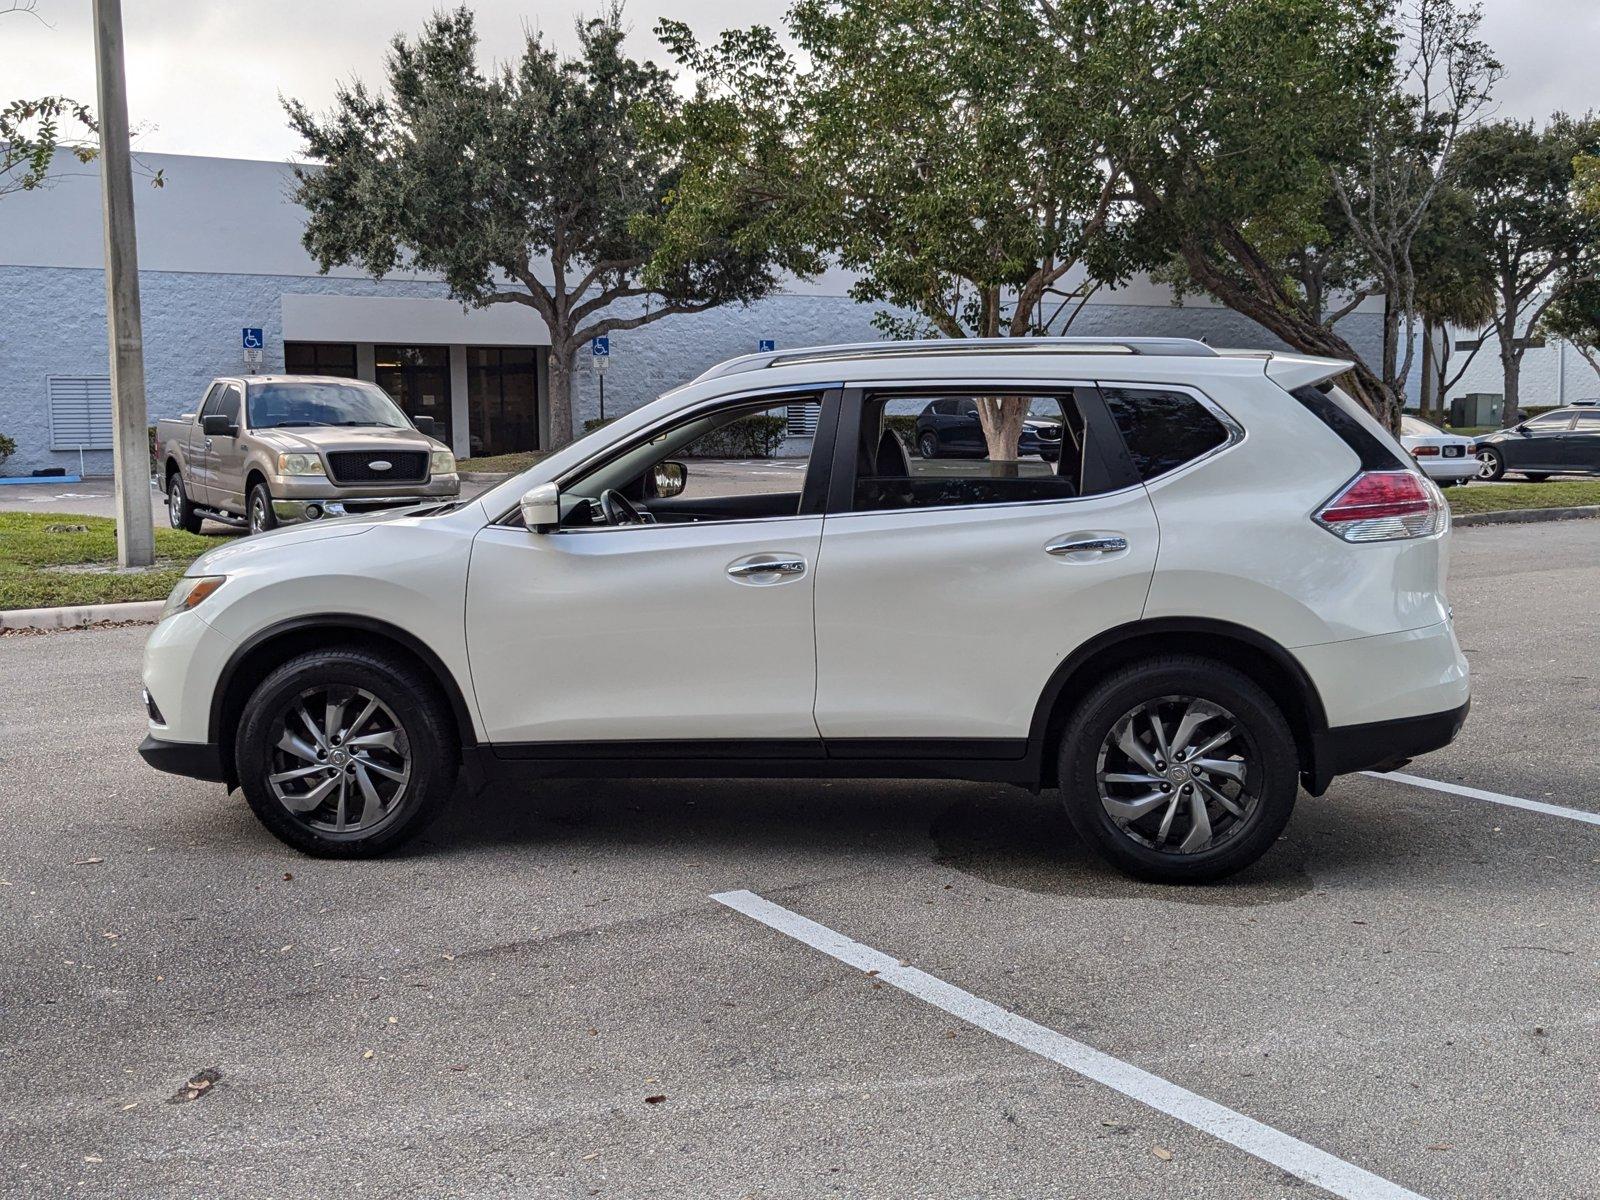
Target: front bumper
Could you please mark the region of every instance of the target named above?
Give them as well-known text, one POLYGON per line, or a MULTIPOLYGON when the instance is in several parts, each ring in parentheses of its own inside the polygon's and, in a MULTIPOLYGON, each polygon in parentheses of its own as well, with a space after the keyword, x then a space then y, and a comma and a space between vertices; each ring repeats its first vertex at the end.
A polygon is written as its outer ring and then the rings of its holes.
POLYGON ((1454 710, 1371 723, 1330 728, 1313 735, 1313 763, 1304 780, 1307 792, 1321 796, 1335 776, 1367 770, 1384 771, 1398 769, 1414 757, 1440 748, 1452 742, 1465 722, 1470 706, 1470 700, 1454 710))
POLYGON ((138 753, 151 766, 164 772, 212 782, 227 781, 220 747, 214 743, 189 743, 169 742, 147 735, 138 747, 138 753))
POLYGON ((398 496, 318 496, 298 498, 273 498, 274 514, 279 524, 287 524, 356 515, 453 499, 459 496, 459 484, 453 490, 398 496))

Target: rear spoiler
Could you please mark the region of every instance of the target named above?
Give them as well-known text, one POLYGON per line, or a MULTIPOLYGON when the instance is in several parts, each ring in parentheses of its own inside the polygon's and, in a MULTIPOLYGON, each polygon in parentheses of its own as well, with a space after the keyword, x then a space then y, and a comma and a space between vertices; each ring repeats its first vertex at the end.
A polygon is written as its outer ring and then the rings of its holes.
POLYGON ((1342 374, 1351 369, 1353 364, 1345 360, 1274 353, 1265 361, 1264 374, 1286 391, 1292 391, 1296 388, 1321 384, 1342 374))

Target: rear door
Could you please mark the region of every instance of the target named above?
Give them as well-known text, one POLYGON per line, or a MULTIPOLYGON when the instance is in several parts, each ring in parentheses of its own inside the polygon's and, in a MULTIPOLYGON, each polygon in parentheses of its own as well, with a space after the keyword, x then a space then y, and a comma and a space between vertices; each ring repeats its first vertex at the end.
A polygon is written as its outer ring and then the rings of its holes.
POLYGON ((995 386, 942 383, 934 387, 852 388, 845 392, 815 586, 817 657, 816 721, 832 756, 1021 758, 1038 699, 1061 659, 1094 634, 1140 617, 1158 550, 1155 514, 1092 384, 1003 390, 1021 403, 1051 401, 1068 431, 1068 450, 1057 465, 1039 460, 922 459, 896 444, 892 418, 921 411, 932 395, 955 400, 958 414, 974 410, 976 397, 1000 395, 995 386))
POLYGON ((1565 450, 1563 456, 1564 470, 1576 472, 1600 474, 1600 409, 1581 409, 1576 412, 1573 426, 1565 436, 1565 450))

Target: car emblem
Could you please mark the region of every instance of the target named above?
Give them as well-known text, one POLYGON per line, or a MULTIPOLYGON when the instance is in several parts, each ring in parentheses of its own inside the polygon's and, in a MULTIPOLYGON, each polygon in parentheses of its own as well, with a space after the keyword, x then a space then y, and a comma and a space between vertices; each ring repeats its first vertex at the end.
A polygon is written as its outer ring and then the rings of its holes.
POLYGON ((386 460, 374 460, 368 463, 369 469, 380 471, 385 471, 392 468, 392 463, 386 460))

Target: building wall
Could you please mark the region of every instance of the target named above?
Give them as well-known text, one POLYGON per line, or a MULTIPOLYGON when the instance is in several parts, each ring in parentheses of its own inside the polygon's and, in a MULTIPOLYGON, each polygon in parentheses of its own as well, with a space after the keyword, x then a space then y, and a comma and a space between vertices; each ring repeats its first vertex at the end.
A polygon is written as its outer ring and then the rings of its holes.
MULTIPOLYGON (((140 271, 148 418, 150 422, 193 409, 213 376, 243 371, 240 329, 259 325, 264 331, 263 373, 283 370, 281 298, 287 292, 374 296, 446 297, 443 284, 420 280, 377 281, 347 278, 140 271)), ((0 293, 14 299, 0 308, 0 430, 15 439, 19 449, 3 470, 18 475, 53 465, 77 470, 79 453, 50 451, 47 384, 49 375, 107 375, 108 359, 103 272, 98 269, 0 266, 0 293)), ((89 474, 111 474, 111 451, 88 451, 82 456, 89 474)))
MULTIPOLYGON (((1600 397, 1600 378, 1579 353, 1561 339, 1552 339, 1541 347, 1529 347, 1524 353, 1520 375, 1520 402, 1523 407, 1556 406, 1583 399, 1600 397)), ((1457 385, 1450 390, 1451 397, 1474 393, 1504 394, 1504 379, 1496 340, 1491 333, 1457 385)), ((1477 337, 1476 333, 1462 331, 1456 334, 1457 340, 1477 337)), ((1466 351, 1453 351, 1455 364, 1461 363, 1466 351)))

